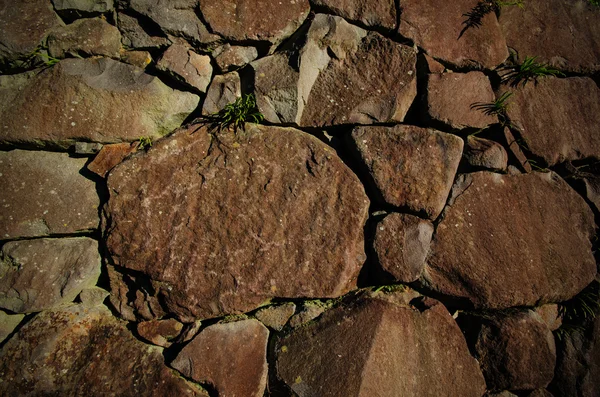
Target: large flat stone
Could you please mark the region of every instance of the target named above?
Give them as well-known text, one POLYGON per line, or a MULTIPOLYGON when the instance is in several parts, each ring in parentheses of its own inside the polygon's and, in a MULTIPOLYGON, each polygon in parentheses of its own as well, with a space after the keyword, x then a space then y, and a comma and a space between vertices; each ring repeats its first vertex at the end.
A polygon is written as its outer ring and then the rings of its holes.
POLYGON ((9 76, 0 76, 0 142, 21 143, 67 147, 75 140, 106 142, 133 141, 142 136, 159 137, 174 130, 198 105, 199 97, 193 94, 173 90, 154 77, 133 66, 105 58, 95 59, 67 59, 48 69, 23 75, 9 76))
POLYGON ((63 58, 67 56, 74 57, 85 55, 92 56, 96 55, 117 58, 120 56, 121 43, 121 36, 118 29, 104 20, 99 18, 91 18, 87 19, 80 19, 67 26, 54 29, 48 36, 48 52, 52 57, 63 58))
POLYGON ((0 198, 0 235, 2 239, 13 239, 21 237, 32 237, 88 231, 97 228, 99 221, 98 214, 99 198, 96 192, 95 183, 79 174, 86 164, 86 159, 70 158, 67 154, 59 153, 14 150, 9 152, 0 152, 0 183, 3 187, 3 192, 0 198))
POLYGON ((460 177, 453 192, 455 199, 437 228, 432 244, 432 252, 422 278, 423 283, 430 288, 445 295, 463 300, 463 304, 483 308, 505 308, 513 306, 531 306, 549 302, 558 302, 570 299, 592 281, 596 273, 596 265, 592 253, 590 240, 594 232, 594 220, 593 213, 582 198, 564 181, 554 173, 535 173, 509 176, 485 172, 480 172, 460 177))
POLYGON ((352 289, 364 259, 363 226, 366 220, 369 202, 358 179, 342 162, 331 149, 315 138, 297 130, 247 124, 245 132, 222 131, 218 136, 210 135, 205 127, 192 126, 156 143, 147 153, 138 153, 112 170, 108 179, 109 199, 104 211, 104 230, 109 254, 116 265, 123 270, 130 269, 145 275, 155 283, 153 289, 168 310, 181 318, 210 317, 251 310, 272 297, 336 297, 352 289))
POLYGON ((164 53, 157 63, 157 68, 170 73, 177 79, 186 85, 200 92, 205 92, 211 80, 213 70, 209 56, 196 53, 186 46, 181 44, 172 44, 164 53))
POLYGON ((389 30, 394 30, 397 26, 398 20, 395 0, 310 0, 313 5, 328 12, 339 16, 349 21, 357 22, 362 25, 369 27, 383 28, 389 30))

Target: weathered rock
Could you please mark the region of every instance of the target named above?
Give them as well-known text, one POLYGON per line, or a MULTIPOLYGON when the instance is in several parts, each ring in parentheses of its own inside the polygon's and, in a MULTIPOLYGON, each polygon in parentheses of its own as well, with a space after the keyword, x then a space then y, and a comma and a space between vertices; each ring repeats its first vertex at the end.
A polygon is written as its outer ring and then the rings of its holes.
POLYGON ((141 27, 136 18, 123 13, 118 13, 117 16, 118 27, 122 35, 122 42, 124 46, 136 49, 148 49, 166 46, 170 44, 170 40, 166 37, 148 33, 141 27))
POLYGON ((224 46, 219 47, 214 51, 212 53, 216 63, 223 72, 227 72, 250 63, 258 57, 258 53, 256 47, 237 46, 233 46, 229 44, 225 44, 224 46))
POLYGON ((319 301, 313 302, 309 301, 304 303, 302 309, 290 319, 289 323, 292 328, 296 328, 301 326, 315 319, 324 313, 327 309, 327 305, 319 301))
POLYGON ((597 132, 600 121, 600 89, 592 79, 579 77, 567 78, 548 78, 540 79, 537 83, 529 83, 516 89, 511 88, 512 95, 510 99, 507 114, 512 124, 519 129, 524 142, 530 151, 544 160, 549 166, 569 160, 576 160, 588 157, 600 158, 600 136, 597 132))
POLYGON ((23 314, 9 314, 5 312, 0 310, 0 343, 4 342, 14 331, 24 318, 26 316, 23 314))
POLYGON ((92 155, 98 153, 102 149, 104 145, 99 143, 85 142, 76 142, 72 147, 75 154, 80 155, 92 155))
POLYGON ((402 12, 400 16, 400 34, 414 41, 416 45, 424 49, 428 55, 460 67, 481 67, 490 69, 504 62, 509 55, 505 40, 495 15, 493 12, 486 15, 481 21, 482 26, 465 29, 466 14, 472 11, 477 4, 479 0, 461 0, 450 2, 443 0, 401 0, 402 12))
POLYGON ((310 8, 308 0, 295 0, 291 2, 283 2, 276 0, 266 0, 259 2, 251 0, 224 0, 217 2, 210 0, 199 0, 202 15, 212 31, 229 40, 239 41, 252 40, 268 41, 276 45, 297 30, 308 15, 310 8))
POLYGON ((99 199, 93 182, 79 174, 87 159, 69 158, 68 154, 58 153, 14 150, 9 152, 0 152, 0 185, 4 186, 0 201, 0 236, 4 239, 14 239, 20 237, 31 237, 87 231, 98 227, 98 213, 99 199))
POLYGON ((208 89, 203 105, 202 114, 204 115, 208 115, 219 112, 221 110, 227 105, 234 102, 242 96, 241 91, 241 82, 238 73, 234 72, 223 75, 218 75, 214 77, 208 89))
POLYGON ((98 250, 98 243, 94 240, 83 237, 81 238, 41 239, 8 242, 2 248, 0 259, 0 307, 16 313, 28 313, 41 311, 55 307, 60 304, 72 302, 83 289, 94 286, 100 274, 100 256, 98 250))
POLYGON ((582 177, 585 191, 585 197, 592 203, 593 207, 596 211, 600 211, 600 176, 593 174, 587 173, 583 178, 582 177))
POLYGON ((114 10, 114 0, 52 0, 54 7, 58 12, 65 11, 74 11, 78 12, 95 14, 96 13, 103 13, 114 10))
POLYGON ((92 18, 88 19, 80 19, 67 26, 55 29, 48 35, 48 49, 50 56, 58 58, 63 58, 68 56, 75 57, 83 55, 94 56, 94 55, 111 57, 116 58, 120 57, 121 41, 121 36, 118 29, 104 20, 99 18, 92 18))
POLYGON ((477 168, 483 168, 502 172, 507 170, 508 162, 508 154, 502 145, 494 141, 473 136, 468 136, 464 155, 465 159, 470 166, 477 168))
POLYGON ((519 143, 509 128, 505 127, 501 138, 502 142, 508 150, 506 154, 509 154, 509 161, 514 164, 516 164, 518 169, 525 172, 530 172, 533 170, 530 163, 528 159, 524 153, 519 143))
POLYGON ((423 396, 430 395, 481 396, 486 388, 483 377, 474 358, 470 356, 465 340, 453 319, 441 304, 432 304, 420 311, 406 305, 402 306, 376 299, 359 300, 351 306, 342 306, 325 313, 318 322, 299 329, 279 341, 277 351, 277 374, 300 397, 317 395, 328 396, 423 396))
POLYGON ((256 314, 256 318, 268 327, 277 331, 281 331, 286 324, 289 319, 294 313, 296 309, 296 305, 292 302, 274 306, 270 306, 260 310, 256 314))
POLYGON ((499 393, 490 392, 485 394, 485 397, 518 397, 517 395, 512 393, 508 391, 497 392, 499 393))
POLYGON ((212 67, 210 61, 210 57, 206 55, 199 55, 187 47, 181 44, 173 44, 167 49, 157 63, 157 68, 164 71, 168 71, 185 84, 201 92, 206 92, 206 89, 210 83, 212 75, 212 67))
POLYGON ((137 151, 137 143, 123 143, 104 145, 101 150, 87 166, 87 169, 96 174, 105 178, 109 171, 124 160, 128 155, 137 151))
POLYGON ((546 387, 553 378, 556 359, 556 349, 553 335, 544 322, 532 311, 506 315, 497 315, 488 320, 483 321, 475 346, 475 350, 489 389, 494 390, 528 390, 546 387))
POLYGON ((160 303, 156 297, 151 295, 148 291, 153 291, 155 287, 152 282, 147 279, 144 275, 124 273, 119 270, 122 270, 109 265, 107 269, 110 285, 110 302, 125 320, 132 321, 146 321, 164 317, 167 313, 163 309, 160 303), (136 286, 142 286, 142 288, 133 288, 136 286))
POLYGON ((411 215, 403 214, 389 214, 378 224, 374 242, 374 248, 379 262, 383 269, 389 273, 399 282, 408 283, 415 281, 419 278, 425 265, 434 228, 430 222, 411 215))
POLYGON ((541 318, 550 330, 550 331, 554 331, 559 328, 562 324, 562 319, 559 313, 558 304, 545 304, 540 306, 533 309, 536 314, 541 318))
POLYGON ((563 180, 553 173, 535 173, 516 175, 503 175, 486 172, 480 172, 459 177, 453 192, 454 202, 445 212, 444 218, 437 228, 432 244, 432 252, 421 281, 428 287, 445 295, 464 300, 477 308, 505 308, 513 306, 534 306, 542 303, 569 300, 594 279, 596 267, 592 253, 590 239, 594 232, 593 214, 582 198, 563 180))
POLYGON ((172 363, 172 367, 178 370, 184 375, 197 381, 211 384, 217 391, 220 396, 237 396, 262 397, 265 391, 268 368, 266 357, 266 351, 269 333, 266 327, 256 320, 244 320, 235 322, 218 324, 207 327, 186 346, 172 363))
POLYGON ((473 108, 473 104, 495 102, 495 96, 488 78, 482 72, 470 72, 468 73, 453 73, 433 74, 429 75, 426 94, 426 111, 429 118, 452 129, 458 130, 466 128, 484 128, 491 124, 498 122, 497 116, 487 115, 483 112, 473 108))
POLYGON ((371 176, 381 200, 389 204, 423 214, 432 219, 438 217, 446 202, 462 155, 463 141, 457 136, 407 125, 401 125, 393 127, 356 127, 352 133, 352 139, 364 164, 371 176))
POLYGON ((443 65, 430 56, 424 53, 421 54, 425 62, 424 61, 424 65, 427 73, 443 73, 447 70, 446 69, 443 65))
POLYGON ((580 0, 567 2, 559 0, 545 0, 529 3, 525 10, 514 7, 503 7, 499 22, 509 47, 515 50, 520 62, 527 56, 538 56, 537 62, 546 62, 555 67, 568 71, 582 73, 588 73, 600 70, 600 26, 597 22, 600 17, 600 9, 596 6, 590 5, 589 2, 580 0))
POLYGON ((103 304, 106 299, 110 294, 109 292, 102 288, 93 286, 89 288, 83 289, 79 295, 79 300, 83 306, 88 307, 93 307, 98 306, 103 304))
POLYGON ((159 137, 174 130, 198 105, 199 97, 190 93, 173 90, 154 77, 133 66, 105 58, 95 59, 67 59, 44 71, 12 76, 0 76, 0 142, 13 142, 43 145, 50 144, 67 148, 73 140, 81 140, 103 142, 132 141, 142 136, 159 137))
POLYGON ((347 20, 357 22, 364 26, 373 27, 379 27, 390 30, 397 29, 397 21, 396 5, 394 0, 311 0, 312 4, 318 7, 326 10, 347 20))
POLYGON ((552 396, 554 395, 545 389, 541 388, 533 391, 529 394, 528 393, 527 397, 554 397, 552 396))
POLYGON ((136 50, 131 51, 125 51, 121 53, 121 61, 143 69, 145 68, 152 62, 152 58, 150 53, 146 51, 136 50))
POLYGON ((109 253, 116 265, 147 275, 155 283, 154 291, 168 309, 182 320, 220 316, 229 313, 250 311, 272 297, 337 297, 352 289, 364 258, 363 233, 369 202, 358 179, 327 146, 317 139, 294 129, 269 127, 247 124, 245 132, 234 136, 233 131, 223 131, 216 137, 209 134, 206 127, 191 126, 155 143, 147 153, 139 153, 113 169, 108 178, 109 200, 104 210, 105 218, 104 228, 109 253), (290 273, 297 276, 296 282, 290 283, 290 273))
POLYGON ((171 396, 209 396, 201 388, 186 381, 164 365, 162 349, 144 344, 135 339, 122 323, 115 319, 106 308, 100 307, 91 309, 76 305, 59 310, 42 312, 22 328, 17 335, 10 339, 0 352, 0 395, 70 395, 171 396))
POLYGON ((16 2, 9 0, 0 0, 0 70, 6 68, 10 68, 12 63, 18 60, 33 53, 48 33, 54 28, 62 25, 58 17, 54 12, 51 4, 49 0, 23 0, 16 2))
POLYGON ((168 347, 172 344, 172 340, 178 337, 182 330, 184 324, 174 319, 167 319, 163 320, 152 320, 138 323, 137 328, 138 334, 144 339, 158 346, 168 347))

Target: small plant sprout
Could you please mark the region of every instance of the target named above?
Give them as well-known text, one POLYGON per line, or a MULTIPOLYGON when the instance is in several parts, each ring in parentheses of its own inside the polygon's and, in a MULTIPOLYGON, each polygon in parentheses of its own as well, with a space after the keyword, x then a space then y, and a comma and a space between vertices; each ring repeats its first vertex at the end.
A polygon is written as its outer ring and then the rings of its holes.
POLYGON ((513 87, 517 87, 521 84, 523 87, 528 81, 532 80, 537 81, 537 78, 540 78, 548 76, 564 76, 564 74, 558 70, 544 63, 540 63, 536 62, 537 57, 529 57, 528 55, 520 65, 514 66, 505 66, 500 69, 507 72, 502 75, 502 82, 508 82, 513 87))
POLYGON ((501 8, 508 6, 517 6, 520 8, 524 7, 524 0, 511 0, 507 1, 495 0, 480 0, 472 10, 465 14, 462 15, 467 18, 463 23, 464 27, 459 36, 459 39, 464 33, 464 32, 470 28, 477 28, 482 26, 484 17, 491 13, 499 13, 501 8))
POLYGON ((152 137, 148 136, 143 136, 139 138, 137 148, 141 150, 147 150, 151 147, 152 147, 153 142, 152 137))
POLYGON ((507 91, 508 92, 503 93, 500 97, 493 102, 486 103, 480 102, 475 103, 471 105, 471 109, 482 111, 485 115, 496 115, 504 126, 507 124, 507 116, 506 112, 509 105, 508 99, 512 96, 512 93, 507 91))
POLYGON ((213 128, 220 130, 233 127, 235 133, 240 127, 243 131, 246 122, 259 123, 263 121, 264 117, 257 108, 255 97, 253 94, 246 94, 226 106, 218 112, 204 117, 204 120, 213 125, 213 128))

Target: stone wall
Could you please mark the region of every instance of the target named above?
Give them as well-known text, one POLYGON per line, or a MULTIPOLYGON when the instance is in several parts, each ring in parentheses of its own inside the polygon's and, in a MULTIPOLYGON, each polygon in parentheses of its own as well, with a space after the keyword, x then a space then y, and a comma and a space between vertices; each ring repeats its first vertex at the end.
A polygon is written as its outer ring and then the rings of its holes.
POLYGON ((491 1, 455 0, 0 0, 0 395, 263 396, 600 396, 600 312, 596 222, 600 211, 600 7, 584 0, 491 1))

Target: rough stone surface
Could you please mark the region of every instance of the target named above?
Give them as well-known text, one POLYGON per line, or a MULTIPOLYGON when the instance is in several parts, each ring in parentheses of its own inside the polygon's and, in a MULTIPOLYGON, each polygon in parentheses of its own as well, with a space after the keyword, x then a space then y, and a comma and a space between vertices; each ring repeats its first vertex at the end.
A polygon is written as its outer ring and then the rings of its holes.
POLYGON ((67 26, 58 28, 53 30, 48 37, 48 50, 50 55, 56 58, 73 57, 85 55, 90 56, 96 55, 117 58, 120 56, 121 43, 121 36, 118 29, 104 20, 99 18, 93 18, 89 19, 80 19, 67 26))
POLYGON ((377 299, 360 300, 351 306, 342 306, 325 313, 318 322, 297 330, 278 342, 276 364, 278 375, 300 397, 317 395, 328 396, 437 396, 442 395, 481 396, 486 388, 483 377, 474 358, 470 356, 465 340, 453 319, 441 304, 434 304, 420 311, 405 305, 401 306, 377 299))
POLYGON ((143 69, 147 67, 152 61, 151 55, 148 51, 136 50, 131 51, 125 51, 121 53, 121 61, 143 69))
POLYGON ((504 37, 494 13, 487 14, 482 20, 482 26, 468 29, 460 36, 464 28, 465 14, 469 13, 478 4, 478 0, 460 0, 449 2, 445 0, 401 0, 402 12, 400 16, 400 34, 411 39, 429 55, 460 67, 481 67, 490 69, 504 62, 509 54, 504 37))
POLYGON ((528 4, 526 10, 515 7, 506 7, 502 10, 499 22, 506 39, 508 46, 516 52, 521 62, 526 56, 538 56, 537 62, 546 62, 555 67, 568 71, 582 73, 588 73, 600 70, 600 25, 598 21, 600 17, 600 8, 590 5, 588 1, 578 0, 574 1, 544 0, 528 4))
POLYGON ((596 273, 596 266, 591 250, 590 239, 594 231, 593 213, 582 198, 563 180, 554 173, 536 173, 516 175, 503 175, 486 172, 480 172, 460 177, 453 191, 454 202, 446 211, 443 221, 438 225, 432 244, 432 254, 422 278, 423 284, 445 295, 465 300, 477 308, 505 308, 513 306, 533 306, 541 303, 565 301, 574 296, 593 280, 596 273))
POLYGON ((374 27, 381 27, 389 30, 393 30, 397 28, 397 20, 396 5, 394 0, 311 0, 312 4, 329 12, 342 17, 347 20, 357 22, 365 26, 374 27))
POLYGON ((475 350, 489 389, 496 390, 528 390, 546 387, 553 378, 556 359, 556 349, 553 335, 544 322, 532 311, 506 315, 499 315, 489 320, 483 322, 475 346, 475 350))
POLYGON ((8 396, 27 395, 68 395, 72 396, 93 395, 144 396, 209 396, 205 391, 181 378, 163 364, 162 349, 146 345, 135 339, 122 323, 115 319, 106 308, 99 307, 91 309, 76 305, 59 310, 42 312, 22 328, 0 351, 0 394, 8 396))
POLYGON ((75 154, 80 155, 92 155, 97 153, 101 150, 104 145, 100 143, 84 142, 75 142, 75 143, 72 147, 74 150, 75 154))
POLYGON ((128 155, 137 151, 138 144, 135 142, 133 143, 123 143, 104 145, 100 151, 87 166, 87 169, 96 174, 105 178, 109 171, 124 160, 128 155))
POLYGON ((562 319, 559 313, 558 304, 545 304, 540 306, 533 309, 536 314, 540 317, 551 331, 554 331, 559 328, 562 324, 562 319))
POLYGON ((256 47, 238 46, 228 44, 226 44, 218 48, 214 51, 212 53, 216 63, 223 72, 227 72, 250 63, 258 57, 258 53, 256 47))
POLYGON ((218 75, 214 77, 207 91, 206 97, 203 104, 202 115, 208 115, 219 112, 221 110, 227 105, 234 102, 242 96, 241 91, 241 82, 238 73, 234 72, 223 75, 218 75))
POLYGON ((301 310, 290 319, 289 323, 292 328, 297 328, 319 317, 326 311, 327 307, 323 303, 316 301, 318 302, 305 302, 301 310))
POLYGON ((549 166, 569 160, 576 160, 588 157, 600 158, 600 136, 597 129, 600 124, 600 89, 592 79, 579 77, 567 78, 548 78, 540 79, 537 84, 531 82, 517 89, 510 89, 513 94, 509 101, 508 116, 512 124, 519 129, 524 142, 533 154, 542 158, 549 166))
POLYGON ((467 73, 453 73, 433 74, 429 76, 426 94, 426 111, 429 118, 450 128, 458 130, 466 128, 484 128, 491 124, 499 122, 497 117, 472 108, 473 104, 495 102, 495 96, 488 78, 482 72, 471 72, 467 73))
POLYGON ((546 389, 541 388, 533 391, 529 394, 528 393, 527 397, 554 397, 553 394, 546 390, 546 389))
POLYGON ((87 13, 104 13, 113 10, 114 6, 114 0, 52 0, 54 7, 57 11, 77 11, 87 13))
POLYGON ((110 294, 109 292, 102 288, 93 286, 93 287, 83 289, 79 295, 79 300, 83 306, 88 307, 93 307, 102 305, 106 299, 110 294))
POLYGON ((261 1, 249 0, 224 0, 217 2, 210 0, 199 0, 201 13, 212 31, 227 39, 237 41, 251 40, 268 41, 277 44, 290 35, 299 27, 308 15, 310 8, 308 0, 295 0, 291 2, 284 2, 276 0, 265 0, 261 1))
POLYGON ((277 331, 281 331, 288 321, 289 319, 294 313, 296 309, 296 305, 293 303, 287 303, 279 305, 272 306, 259 310, 256 314, 256 318, 268 327, 277 331))
POLYGON ((174 319, 167 319, 163 320, 155 320, 137 323, 137 332, 142 338, 158 346, 167 347, 171 346, 172 340, 178 337, 182 330, 184 324, 174 319))
POLYGON ((374 248, 381 267, 395 278, 398 282, 407 283, 415 281, 419 278, 425 265, 434 228, 430 222, 411 215, 403 214, 391 214, 378 224, 374 242, 374 248))
POLYGON ((167 37, 148 33, 141 27, 137 19, 124 13, 119 12, 117 15, 118 27, 122 35, 122 42, 126 47, 138 49, 147 49, 161 47, 169 45, 170 41, 167 37))
POLYGON ((369 202, 358 179, 324 143, 297 130, 247 124, 245 132, 234 135, 232 131, 222 131, 216 138, 208 133, 206 127, 192 126, 156 143, 147 153, 139 153, 115 168, 108 177, 109 200, 105 210, 104 230, 109 253, 115 264, 147 275, 156 285, 154 290, 171 312, 180 317, 214 317, 233 312, 244 312, 257 307, 270 297, 336 297, 352 289, 364 260, 363 233, 369 202), (290 274, 296 275, 295 282, 290 284, 290 274))
POLYGON ((463 142, 459 137, 437 131, 406 125, 391 127, 356 127, 352 133, 352 140, 358 151, 361 161, 366 167, 380 196, 382 201, 397 207, 407 208, 411 211, 421 213, 432 219, 438 216, 446 203, 462 154, 463 142))
POLYGON ((494 141, 473 136, 468 136, 464 156, 465 159, 470 166, 477 168, 483 168, 502 172, 507 170, 508 162, 508 154, 502 145, 494 141))
POLYGON ((36 312, 51 308, 63 303, 72 302, 84 288, 94 286, 100 274, 100 256, 98 250, 98 243, 94 240, 83 237, 81 238, 41 239, 8 242, 2 248, 0 258, 0 307, 16 313, 27 313, 36 312))
POLYGON ((0 183, 3 187, 0 210, 0 235, 2 239, 14 239, 20 237, 30 237, 79 232, 97 228, 99 199, 95 191, 95 184, 81 175, 80 171, 84 166, 86 159, 69 158, 68 154, 14 150, 9 152, 0 152, 0 183))
POLYGON ((191 378, 197 381, 211 384, 217 391, 219 396, 233 396, 262 397, 265 391, 268 369, 266 353, 269 331, 259 321, 250 319, 236 322, 217 324, 206 328, 184 348, 171 365, 187 377, 191 378))
POLYGON ((168 71, 185 84, 201 92, 205 92, 211 80, 212 74, 212 68, 209 55, 199 55, 184 45, 178 44, 173 44, 167 49, 157 63, 157 68, 164 71, 168 71))
POLYGON ((5 312, 0 310, 0 343, 4 342, 14 331, 24 318, 26 316, 23 314, 9 314, 5 312))
POLYGON ((133 66, 105 58, 95 59, 68 59, 45 71, 13 76, 0 76, 0 142, 8 142, 38 144, 51 144, 67 147, 72 140, 89 140, 102 142, 131 141, 143 136, 159 137, 178 127, 188 114, 195 110, 200 98, 190 93, 173 90, 154 77, 133 66), (23 115, 28 115, 24 121, 23 115))
POLYGON ((596 211, 600 211, 600 176, 591 173, 587 173, 582 179, 583 179, 584 188, 585 192, 585 197, 591 202, 593 207, 596 211))
POLYGON ((516 164, 518 169, 525 172, 530 172, 533 170, 530 164, 519 143, 509 128, 505 127, 501 138, 502 142, 508 150, 506 154, 509 154, 509 162, 512 164, 516 164))

